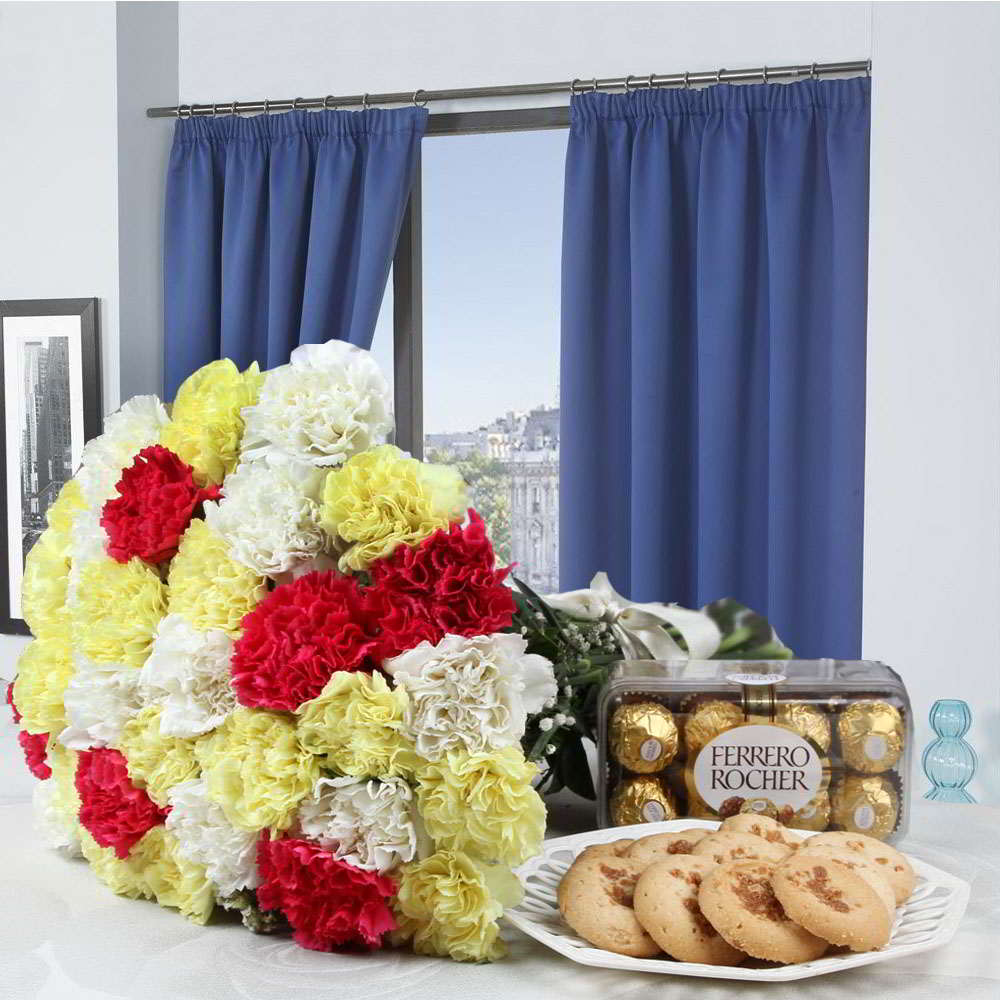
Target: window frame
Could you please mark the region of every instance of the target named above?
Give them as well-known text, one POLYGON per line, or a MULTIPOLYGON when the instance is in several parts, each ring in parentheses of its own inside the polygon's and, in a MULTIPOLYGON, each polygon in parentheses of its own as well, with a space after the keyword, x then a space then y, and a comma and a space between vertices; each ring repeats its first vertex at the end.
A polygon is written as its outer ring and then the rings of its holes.
MULTIPOLYGON (((395 443, 416 458, 423 458, 423 376, 422 269, 422 177, 421 156, 419 148, 412 187, 404 212, 393 259, 393 353, 394 369, 395 443)), ((440 113, 429 116, 425 137, 528 131, 569 128, 570 110, 568 105, 489 111, 440 113)))

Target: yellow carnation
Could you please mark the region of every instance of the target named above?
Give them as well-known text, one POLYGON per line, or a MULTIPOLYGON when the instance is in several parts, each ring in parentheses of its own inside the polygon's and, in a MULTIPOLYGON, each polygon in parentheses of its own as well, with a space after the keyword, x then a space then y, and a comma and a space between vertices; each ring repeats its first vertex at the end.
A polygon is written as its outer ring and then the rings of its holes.
POLYGON ((61 547, 57 533, 50 527, 44 531, 39 539, 29 552, 24 565, 21 602, 22 616, 35 637, 43 637, 66 625, 65 605, 70 563, 67 552, 61 547))
POLYGON ((176 908, 195 924, 205 924, 214 910, 214 891, 204 867, 184 857, 179 850, 176 837, 161 825, 150 829, 132 851, 137 854, 147 892, 160 906, 176 908))
POLYGON ((413 948, 417 953, 450 957, 460 961, 490 961, 502 958, 507 950, 498 935, 497 922, 505 907, 517 905, 522 896, 521 886, 514 874, 507 868, 480 863, 461 852, 441 850, 422 861, 405 864, 401 870, 398 894, 394 902, 398 926, 396 940, 412 939, 413 948))
POLYGON ((228 557, 227 543, 201 520, 193 520, 181 538, 178 551, 171 563, 169 574, 169 612, 180 614, 191 626, 200 631, 221 629, 232 637, 240 635, 243 617, 267 595, 266 579, 228 557))
POLYGON ((87 562, 81 570, 76 590, 76 599, 71 608, 75 649, 96 663, 129 665, 137 668, 142 666, 149 654, 155 629, 166 610, 166 589, 158 574, 137 557, 124 564, 109 558, 100 558, 87 562))
POLYGON ((49 803, 50 808, 57 814, 61 823, 69 834, 74 831, 79 832, 78 815, 80 807, 80 802, 75 783, 77 752, 66 747, 53 737, 48 743, 46 760, 53 773, 48 780, 56 791, 49 803))
POLYGON ((283 829, 291 823, 298 803, 312 788, 319 775, 319 768, 315 758, 301 748, 297 738, 294 722, 283 716, 266 711, 241 708, 234 711, 220 728, 198 742, 195 753, 202 768, 209 797, 221 807, 230 823, 245 830, 283 829))
POLYGON ((67 726, 62 698, 73 671, 68 631, 64 628, 44 638, 35 639, 23 651, 18 661, 18 672, 14 685, 14 702, 22 716, 21 727, 31 734, 48 733, 56 735, 67 726))
POLYGON ((391 689, 383 675, 358 672, 339 671, 334 673, 318 697, 301 705, 298 710, 300 743, 309 753, 322 756, 322 765, 343 774, 364 778, 380 778, 390 776, 409 777, 416 763, 415 753, 404 733, 403 719, 408 696, 403 688, 391 689))
POLYGON ((169 790, 175 785, 198 776, 199 768, 195 755, 195 740, 161 735, 160 728, 162 706, 152 705, 144 708, 124 726, 117 746, 125 756, 129 775, 139 787, 145 787, 148 795, 161 807, 167 807, 169 790))
POLYGON ((78 479, 70 479, 62 487, 55 501, 51 504, 46 513, 46 519, 55 541, 62 552, 68 555, 70 541, 72 536, 73 520, 77 512, 84 509, 86 505, 78 479))
POLYGON ((390 554, 400 544, 416 545, 435 531, 461 519, 466 505, 465 485, 458 471, 448 466, 425 463, 409 457, 393 445, 382 445, 353 456, 339 469, 331 471, 325 479, 321 522, 332 536, 338 536, 351 546, 340 558, 340 570, 365 570, 372 561, 390 554))
POLYGON ((179 388, 171 411, 171 420, 161 431, 161 443, 193 467, 195 479, 201 486, 210 483, 221 484, 225 476, 234 469, 238 461, 244 426, 241 409, 256 404, 260 386, 264 378, 255 362, 242 374, 231 360, 223 359, 208 364, 191 375, 179 388))
POLYGON ((152 892, 143 875, 144 857, 140 849, 144 840, 150 836, 151 831, 134 847, 127 858, 119 859, 115 854, 114 849, 99 846, 88 831, 81 827, 80 840, 82 853, 93 869, 97 878, 117 894, 133 899, 152 897, 152 892))
POLYGON ((417 797, 419 810, 429 834, 439 848, 464 851, 487 860, 498 860, 511 865, 519 864, 540 852, 545 826, 545 810, 541 799, 530 783, 539 771, 536 766, 526 761, 519 748, 508 747, 491 753, 469 754, 464 751, 451 751, 437 761, 425 764, 418 775, 417 797))

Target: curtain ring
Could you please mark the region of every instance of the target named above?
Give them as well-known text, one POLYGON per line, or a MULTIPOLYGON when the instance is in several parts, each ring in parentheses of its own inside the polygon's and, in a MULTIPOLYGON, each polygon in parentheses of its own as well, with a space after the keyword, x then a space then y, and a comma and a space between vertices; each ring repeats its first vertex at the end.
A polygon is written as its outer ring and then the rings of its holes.
POLYGON ((629 94, 631 91, 631 82, 633 78, 632 73, 626 76, 624 83, 624 90, 625 94, 629 94))
POLYGON ((366 93, 363 95, 362 108, 363 111, 367 111, 369 108, 369 95, 370 94, 366 93))
POLYGON ((177 117, 180 119, 190 119, 192 115, 191 105, 179 105, 177 109, 177 117))
POLYGON ((648 78, 648 87, 650 90, 655 89, 654 78, 655 73, 651 72, 648 78))
POLYGON ((769 82, 769 72, 768 68, 765 64, 762 71, 763 81, 767 85, 769 82))
POLYGON ((684 76, 684 85, 685 89, 691 89, 690 76, 689 71, 685 71, 684 76))
POLYGON ((725 68, 717 69, 715 76, 715 84, 718 85, 722 83, 721 76, 724 71, 725 73, 725 68))
POLYGON ((577 96, 578 92, 577 87, 580 82, 579 78, 574 78, 571 82, 570 91, 572 96, 577 96))
POLYGON ((337 104, 336 104, 334 95, 328 95, 323 98, 323 110, 336 110, 337 104))
POLYGON ((423 88, 419 88, 413 92, 412 102, 415 107, 421 108, 425 108, 428 102, 426 96, 422 103, 418 100, 418 96, 422 94, 426 94, 426 92, 423 88))
POLYGON ((237 107, 238 103, 235 99, 231 102, 230 109, 230 113, 234 116, 238 116, 238 109, 237 107))
POLYGON ((817 65, 814 61, 811 65, 810 73, 810 77, 813 81, 818 79, 817 65))
POLYGON ((292 111, 300 110, 298 106, 300 101, 303 99, 299 97, 294 97, 292 103, 292 111))
POLYGON ((212 119, 216 118, 218 114, 218 105, 213 102, 212 107, 212 119))
POLYGON ((595 94, 598 90, 598 83, 597 78, 592 79, 591 92, 595 94))
POLYGON ((263 102, 263 113, 266 115, 270 115, 270 103, 269 99, 265 98, 263 102))

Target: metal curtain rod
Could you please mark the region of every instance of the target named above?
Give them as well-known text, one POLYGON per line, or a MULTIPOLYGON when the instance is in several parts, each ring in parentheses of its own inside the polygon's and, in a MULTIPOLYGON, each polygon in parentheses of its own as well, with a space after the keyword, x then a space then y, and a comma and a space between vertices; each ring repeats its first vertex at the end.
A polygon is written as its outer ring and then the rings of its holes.
POLYGON ((274 113, 295 110, 327 110, 360 106, 363 110, 376 105, 411 104, 422 107, 432 101, 444 101, 531 96, 564 93, 576 94, 593 91, 633 90, 646 88, 691 86, 705 84, 765 82, 864 73, 871 74, 871 59, 842 62, 805 64, 735 70, 721 69, 710 71, 644 75, 530 84, 401 92, 271 100, 240 101, 147 108, 148 118, 185 118, 226 114, 274 113))

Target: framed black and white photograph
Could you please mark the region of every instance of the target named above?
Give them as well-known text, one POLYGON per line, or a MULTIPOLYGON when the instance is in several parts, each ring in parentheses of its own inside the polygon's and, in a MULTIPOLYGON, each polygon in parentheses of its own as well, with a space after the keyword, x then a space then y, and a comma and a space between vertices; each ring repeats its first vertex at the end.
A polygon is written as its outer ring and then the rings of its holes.
POLYGON ((0 300, 0 390, 3 396, 1 445, 5 480, 2 497, 4 535, 0 558, 0 633, 28 634, 21 612, 21 586, 25 557, 46 527, 46 512, 79 465, 85 441, 100 433, 102 421, 97 298, 80 299, 0 300))

